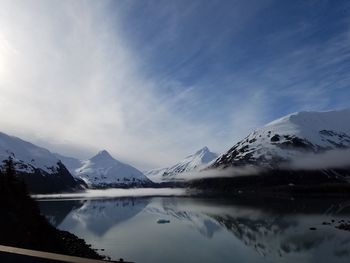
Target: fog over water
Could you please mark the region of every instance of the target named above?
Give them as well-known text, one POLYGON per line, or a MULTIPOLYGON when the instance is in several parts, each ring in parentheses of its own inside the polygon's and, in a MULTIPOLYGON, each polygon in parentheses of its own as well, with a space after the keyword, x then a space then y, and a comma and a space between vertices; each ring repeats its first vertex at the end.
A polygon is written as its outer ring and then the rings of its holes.
POLYGON ((32 195, 33 198, 42 199, 51 199, 56 198, 63 199, 86 198, 102 198, 125 197, 149 196, 181 196, 186 195, 186 190, 179 188, 139 188, 135 189, 116 189, 94 190, 88 190, 81 192, 72 193, 50 194, 44 194, 32 195))

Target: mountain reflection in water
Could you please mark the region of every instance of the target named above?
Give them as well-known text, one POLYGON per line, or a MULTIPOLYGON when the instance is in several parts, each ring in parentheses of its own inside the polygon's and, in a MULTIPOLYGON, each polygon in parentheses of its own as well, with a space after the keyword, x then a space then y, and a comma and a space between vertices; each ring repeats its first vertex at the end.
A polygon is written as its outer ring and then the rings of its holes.
POLYGON ((296 262, 348 262, 350 258, 350 232, 335 228, 343 221, 350 223, 350 202, 344 199, 316 198, 307 199, 245 198, 231 200, 225 199, 208 199, 184 197, 149 197, 147 198, 126 198, 87 200, 48 200, 39 202, 42 213, 48 217, 51 223, 61 229, 70 231, 90 243, 95 248, 104 250, 100 252, 116 259, 122 258, 137 262, 296 262), (156 224, 159 218, 170 220, 170 224, 156 224))

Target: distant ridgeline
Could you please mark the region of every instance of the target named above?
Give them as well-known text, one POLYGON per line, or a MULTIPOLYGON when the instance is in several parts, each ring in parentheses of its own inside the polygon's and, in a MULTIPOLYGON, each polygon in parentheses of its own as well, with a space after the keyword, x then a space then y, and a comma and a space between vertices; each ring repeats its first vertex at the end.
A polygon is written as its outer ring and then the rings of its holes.
POLYGON ((159 187, 146 177, 142 172, 131 166, 115 159, 105 150, 100 152, 90 159, 84 161, 52 153, 48 150, 16 137, 10 136, 0 132, 0 161, 12 158, 17 177, 27 184, 30 193, 48 193, 69 192, 82 190, 88 188, 113 188, 148 187, 159 187))
POLYGON ((215 153, 210 151, 206 146, 201 149, 183 159, 176 163, 171 166, 167 167, 153 169, 145 172, 145 175, 153 181, 153 182, 165 184, 167 182, 179 183, 179 182, 184 180, 188 177, 189 173, 196 173, 205 167, 212 161, 219 156, 215 153))
POLYGON ((0 133, 0 161, 12 157, 17 176, 28 185, 30 193, 48 193, 80 190, 86 188, 166 187, 183 186, 211 189, 229 192, 233 190, 262 188, 288 186, 286 190, 296 190, 296 186, 304 185, 313 186, 330 184, 347 185, 350 177, 350 109, 345 110, 324 112, 300 112, 291 114, 270 123, 250 133, 247 137, 233 145, 231 149, 218 156, 205 147, 191 155, 169 167, 156 169, 143 173, 134 167, 119 161, 104 150, 87 160, 81 160, 52 153, 45 149, 15 137, 0 133))
POLYGON ((46 221, 45 217, 41 215, 36 203, 29 195, 25 183, 19 179, 16 174, 14 161, 10 158, 4 162, 0 171, 0 199, 1 205, 0 228, 0 244, 5 245, 57 253, 75 256, 87 257, 97 259, 102 259, 102 257, 89 247, 83 240, 68 232, 64 231, 60 231, 55 228, 46 221))

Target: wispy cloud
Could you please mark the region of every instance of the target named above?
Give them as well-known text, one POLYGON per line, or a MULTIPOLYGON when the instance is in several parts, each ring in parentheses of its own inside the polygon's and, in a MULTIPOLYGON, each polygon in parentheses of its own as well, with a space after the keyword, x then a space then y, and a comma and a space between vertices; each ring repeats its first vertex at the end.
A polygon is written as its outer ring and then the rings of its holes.
POLYGON ((1 130, 27 139, 67 155, 74 155, 85 158, 102 148, 106 148, 118 158, 142 168, 148 168, 167 165, 206 145, 219 152, 226 150, 253 129, 283 114, 303 109, 322 110, 346 105, 350 99, 348 70, 349 48, 349 27, 340 19, 341 29, 318 40, 313 37, 324 25, 302 18, 295 24, 286 23, 285 27, 277 28, 279 24, 275 22, 272 27, 265 15, 275 21, 278 17, 273 8, 279 1, 233 1, 225 4, 213 1, 163 3, 148 1, 29 1, 5 0, 0 2, 0 118, 1 130))
POLYGON ((77 2, 65 1, 48 2, 44 1, 27 2, 15 1, 2 1, 0 10, 1 32, 2 43, 0 53, 2 73, 0 80, 1 101, 0 108, 0 117, 3 130, 60 150, 64 153, 74 155, 78 152, 68 152, 83 146, 84 150, 89 149, 87 155, 101 148, 108 148, 119 157, 140 165, 153 166, 168 163, 206 143, 211 133, 209 126, 193 122, 186 117, 186 111, 177 105, 197 101, 188 87, 175 87, 179 91, 167 97, 157 91, 157 83, 149 78, 145 78, 138 68, 138 61, 123 39, 123 33, 118 31, 118 27, 103 16, 107 13, 108 2, 82 1, 77 2))

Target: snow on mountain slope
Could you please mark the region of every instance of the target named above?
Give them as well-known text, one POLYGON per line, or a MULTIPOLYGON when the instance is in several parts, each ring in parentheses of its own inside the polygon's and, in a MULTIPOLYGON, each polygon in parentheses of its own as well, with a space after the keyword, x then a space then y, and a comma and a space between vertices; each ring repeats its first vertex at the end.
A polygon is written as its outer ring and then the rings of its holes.
POLYGON ((0 132, 0 161, 7 159, 11 156, 14 160, 16 164, 16 170, 20 170, 26 172, 33 172, 36 167, 50 174, 51 173, 58 168, 59 160, 51 153, 47 150, 25 141, 19 138, 11 136, 5 134, 0 132))
POLYGON ((10 157, 14 160, 15 169, 20 177, 26 182, 31 192, 41 193, 48 192, 54 192, 68 190, 78 187, 77 183, 65 167, 56 156, 46 149, 40 147, 16 137, 5 134, 0 132, 0 162, 10 157))
POLYGON ((144 171, 145 176, 147 177, 154 182, 158 183, 162 182, 163 178, 163 174, 166 173, 166 172, 168 168, 158 168, 147 171, 144 171))
POLYGON ((211 165, 211 167, 223 167, 247 165, 247 164, 256 165, 268 168, 276 168, 282 162, 287 162, 300 155, 300 153, 319 153, 334 149, 345 149, 350 147, 350 108, 345 110, 322 112, 301 112, 290 114, 284 117, 274 121, 255 131, 250 134, 244 139, 236 144, 227 152, 218 157, 211 165))
POLYGON ((213 160, 219 155, 210 151, 208 147, 204 147, 195 153, 186 157, 186 158, 171 167, 154 169, 149 171, 144 174, 153 181, 156 182, 168 181, 176 179, 181 179, 181 174, 183 173, 201 169, 202 168, 213 160))
POLYGON ((90 159, 82 162, 82 166, 74 170, 74 175, 79 178, 85 181, 89 186, 96 187, 112 187, 135 186, 143 186, 152 183, 142 172, 131 166, 127 164, 121 162, 113 158, 107 151, 103 150, 96 155, 90 159))

